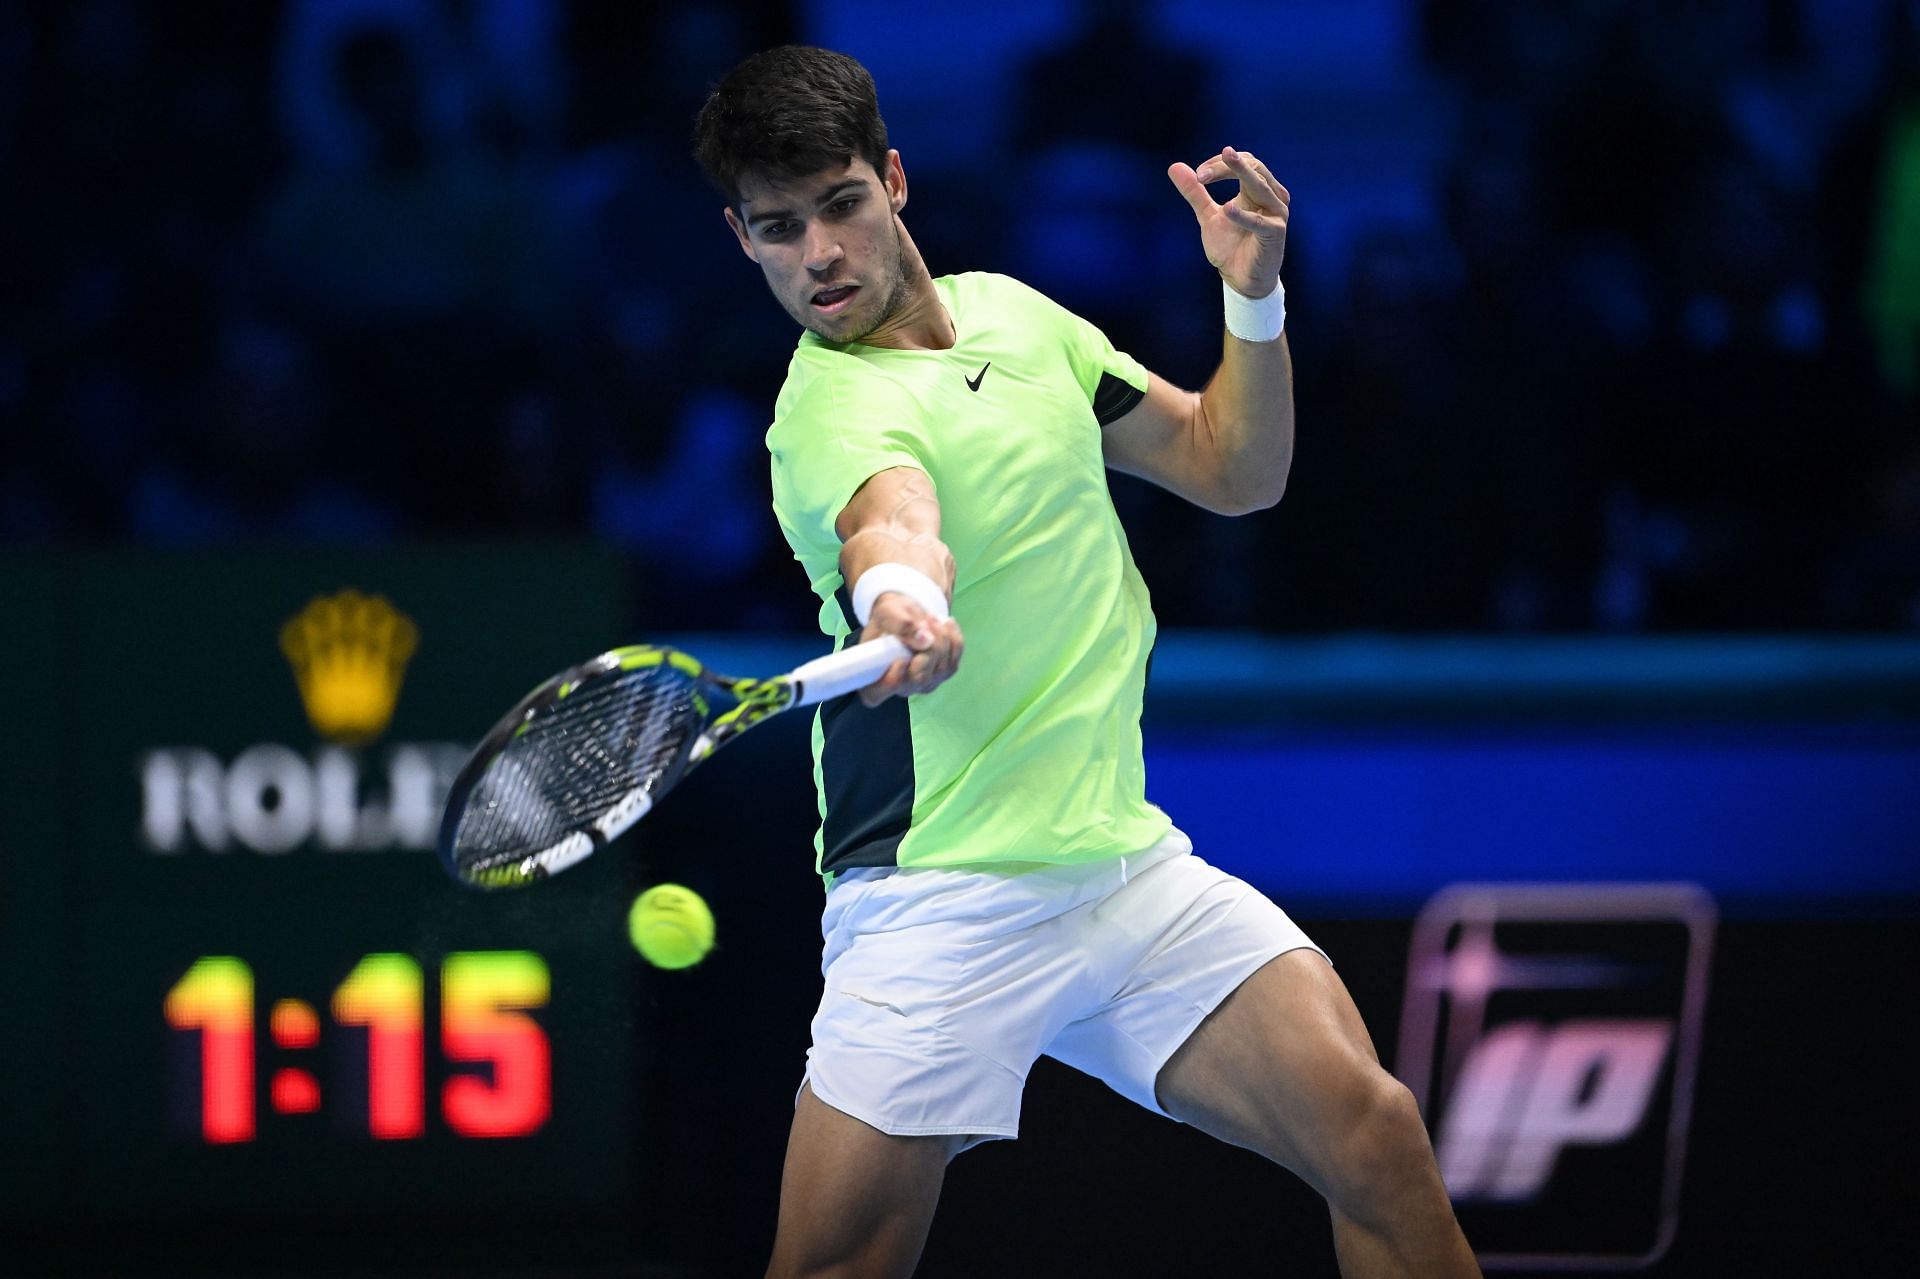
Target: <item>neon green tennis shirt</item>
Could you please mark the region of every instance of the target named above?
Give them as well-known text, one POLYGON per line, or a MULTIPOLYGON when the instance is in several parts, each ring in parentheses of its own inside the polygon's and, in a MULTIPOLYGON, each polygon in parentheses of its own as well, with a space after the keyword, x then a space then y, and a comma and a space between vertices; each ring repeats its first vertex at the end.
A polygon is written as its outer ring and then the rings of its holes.
POLYGON ((804 333, 792 360, 769 433, 774 511, 822 603, 820 627, 838 639, 859 631, 837 566, 841 544, 833 524, 859 487, 876 472, 902 465, 930 476, 942 510, 942 537, 958 564, 951 609, 966 637, 957 674, 933 692, 865 707, 852 695, 825 704, 816 717, 812 739, 821 812, 817 868, 828 875, 853 867, 1086 862, 1143 850, 1170 830, 1169 818, 1146 801, 1140 718, 1147 664, 1156 629, 1146 587, 1133 561, 1107 487, 1100 429, 1140 401, 1147 371, 1089 324, 1025 285, 1004 276, 973 272, 934 281, 958 334, 955 347, 940 352, 839 346, 804 333))

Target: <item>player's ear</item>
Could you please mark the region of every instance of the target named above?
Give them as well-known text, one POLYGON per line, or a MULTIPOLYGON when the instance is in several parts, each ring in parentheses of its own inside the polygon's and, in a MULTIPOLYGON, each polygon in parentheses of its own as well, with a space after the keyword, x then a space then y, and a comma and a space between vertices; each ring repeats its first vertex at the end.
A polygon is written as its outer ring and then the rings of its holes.
POLYGON ((898 214, 907 202, 908 189, 903 167, 898 149, 890 149, 887 155, 885 168, 882 178, 887 191, 889 204, 892 212, 898 214))
POLYGON ((735 234, 743 251, 749 259, 757 263, 758 259, 744 224, 731 206, 726 206, 723 211, 728 224, 735 234))

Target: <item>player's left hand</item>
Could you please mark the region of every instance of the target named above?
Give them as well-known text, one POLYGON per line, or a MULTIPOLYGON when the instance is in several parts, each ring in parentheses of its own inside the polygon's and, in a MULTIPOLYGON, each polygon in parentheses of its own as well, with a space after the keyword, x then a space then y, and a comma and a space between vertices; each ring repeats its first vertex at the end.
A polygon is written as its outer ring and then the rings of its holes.
POLYGON ((1177 162, 1168 168, 1168 177, 1190 204, 1200 225, 1204 252, 1226 282, 1243 295, 1254 298, 1267 296, 1276 286, 1284 252, 1290 195, 1254 155, 1228 147, 1196 168, 1177 162), (1225 203, 1216 203, 1205 186, 1223 180, 1238 180, 1238 193, 1225 203))

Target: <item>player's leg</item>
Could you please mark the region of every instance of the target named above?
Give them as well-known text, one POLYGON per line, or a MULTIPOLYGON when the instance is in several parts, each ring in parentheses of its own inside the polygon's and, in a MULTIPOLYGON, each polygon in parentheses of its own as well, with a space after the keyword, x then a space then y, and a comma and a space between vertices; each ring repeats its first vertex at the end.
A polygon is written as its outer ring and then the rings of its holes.
POLYGON ((771 1276, 909 1276, 922 1250, 949 1159, 973 1143, 1016 1136, 1024 1074, 1046 1032, 1019 1001, 1012 1002, 994 955, 1007 946, 994 903, 1020 887, 1006 878, 957 872, 856 870, 833 885, 823 912, 823 987, 787 1152, 771 1276))
POLYGON ((848 1279, 888 1279, 912 1275, 924 1245, 948 1162, 965 1139, 958 1136, 890 1136, 821 1102, 805 1087, 797 1100, 783 1175, 776 1237, 768 1279, 833 1276, 848 1279))
POLYGON ((1257 1151, 1296 1172, 1326 1197, 1333 1213, 1336 1246, 1346 1278, 1478 1276, 1479 1269, 1454 1217, 1412 1094, 1379 1065, 1368 1034, 1343 984, 1320 953, 1298 948, 1267 962, 1221 1003, 1169 1059, 1156 1078, 1156 1097, 1165 1112, 1225 1141, 1257 1151))

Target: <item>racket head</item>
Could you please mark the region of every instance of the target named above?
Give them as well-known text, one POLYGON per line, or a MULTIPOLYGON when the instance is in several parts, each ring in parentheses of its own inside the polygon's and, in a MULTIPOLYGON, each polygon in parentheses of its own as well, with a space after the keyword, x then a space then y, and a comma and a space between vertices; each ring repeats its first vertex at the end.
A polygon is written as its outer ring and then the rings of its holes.
POLYGON ((473 888, 496 889, 522 886, 558 873, 610 842, 646 813, 695 764, 740 731, 793 703, 793 687, 788 679, 748 680, 718 676, 685 652, 663 646, 642 645, 610 650, 552 677, 516 704, 481 741, 451 787, 437 842, 442 865, 453 878, 473 888), (725 696, 739 703, 720 715, 715 712, 725 696))

